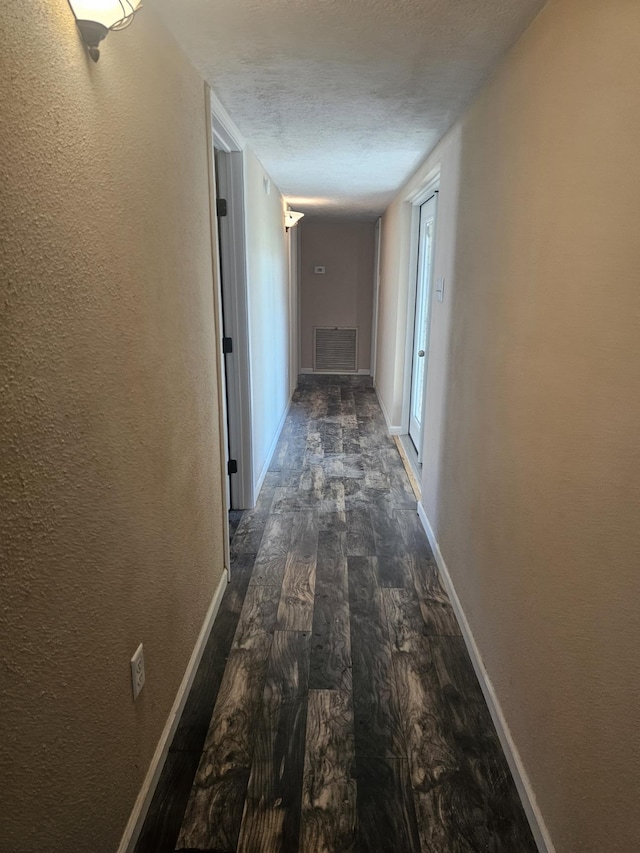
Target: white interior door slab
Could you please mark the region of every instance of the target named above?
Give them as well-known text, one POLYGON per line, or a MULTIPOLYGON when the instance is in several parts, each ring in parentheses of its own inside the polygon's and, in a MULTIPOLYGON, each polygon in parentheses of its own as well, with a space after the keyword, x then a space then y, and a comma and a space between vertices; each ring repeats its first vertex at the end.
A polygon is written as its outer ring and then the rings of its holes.
POLYGON ((418 462, 422 463, 427 368, 428 358, 429 336, 434 247, 437 201, 437 192, 420 206, 418 257, 414 329, 413 339, 410 402, 409 434, 418 454, 418 462))

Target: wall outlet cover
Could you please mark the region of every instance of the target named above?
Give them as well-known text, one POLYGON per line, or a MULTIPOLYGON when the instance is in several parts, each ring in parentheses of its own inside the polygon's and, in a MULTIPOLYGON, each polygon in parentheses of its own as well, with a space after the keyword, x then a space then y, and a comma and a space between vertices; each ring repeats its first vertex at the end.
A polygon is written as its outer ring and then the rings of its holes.
POLYGON ((132 682, 133 697, 134 701, 136 700, 145 683, 145 675, 144 658, 143 645, 140 644, 130 661, 132 682))

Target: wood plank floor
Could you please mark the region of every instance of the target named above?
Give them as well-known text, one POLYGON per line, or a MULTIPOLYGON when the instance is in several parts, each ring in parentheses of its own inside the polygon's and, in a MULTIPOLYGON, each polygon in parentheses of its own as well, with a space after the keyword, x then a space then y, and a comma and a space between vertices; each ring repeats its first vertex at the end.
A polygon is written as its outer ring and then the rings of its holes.
POLYGON ((457 624, 417 515, 415 498, 393 441, 388 435, 370 380, 360 377, 305 377, 301 380, 256 508, 232 517, 232 574, 135 852, 274 853, 534 853, 536 848, 457 624))

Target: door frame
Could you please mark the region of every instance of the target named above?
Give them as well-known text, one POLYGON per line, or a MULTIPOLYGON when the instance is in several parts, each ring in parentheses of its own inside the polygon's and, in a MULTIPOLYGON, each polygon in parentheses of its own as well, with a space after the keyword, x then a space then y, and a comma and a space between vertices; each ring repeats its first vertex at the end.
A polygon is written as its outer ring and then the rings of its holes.
POLYGON ((228 405, 228 445, 230 458, 237 460, 238 469, 230 488, 230 507, 234 509, 252 509, 255 505, 253 468, 251 370, 245 221, 244 141, 216 96, 210 92, 212 146, 211 157, 217 151, 219 167, 216 174, 220 196, 227 199, 229 213, 220 220, 219 251, 224 273, 221 278, 221 290, 225 333, 233 340, 233 352, 225 356, 226 398, 228 405))
POLYGON ((209 203, 211 259, 212 263, 215 362, 216 366, 219 437, 220 479, 220 493, 222 497, 223 567, 227 574, 227 581, 231 579, 231 567, 229 533, 229 480, 227 473, 228 450, 226 405, 225 374, 222 350, 222 325, 221 286, 216 201, 215 167, 211 113, 211 94, 209 86, 204 84, 205 104, 208 178, 209 184, 209 203))
POLYGON ((372 316, 371 346, 370 359, 370 371, 374 385, 376 380, 377 345, 380 281, 382 217, 378 217, 375 224, 374 272, 373 293, 372 316))
POLYGON ((299 314, 300 292, 300 226, 289 229, 287 235, 288 243, 289 307, 289 396, 292 397, 297 387, 300 370, 300 329, 299 314))
MULTIPOLYGON (((417 285, 420 215, 421 205, 425 202, 435 193, 439 193, 440 181, 440 167, 438 164, 426 177, 419 187, 405 199, 411 205, 409 269, 409 282, 407 298, 407 316, 405 342, 402 413, 401 426, 403 435, 408 435, 409 431, 413 342, 415 322, 415 309, 417 285)), ((429 351, 426 355, 424 395, 426 396, 428 377, 429 351)), ((437 239, 437 217, 434 237, 434 241, 437 239)), ((432 301, 433 291, 432 286, 428 298, 432 301)), ((429 350, 431 346, 431 334, 429 340, 429 350)), ((434 242, 434 255, 436 246, 434 242)))
POLYGON ((414 305, 414 325, 412 339, 412 346, 408 434, 417 453, 417 462, 421 466, 423 452, 428 371, 430 359, 431 319, 433 280, 433 263, 435 255, 435 235, 437 219, 438 192, 435 188, 419 208, 419 234, 418 261, 416 271, 416 285, 414 305), (429 221, 432 223, 429 239, 426 239, 428 231, 422 232, 429 221), (418 325, 419 320, 421 325, 419 330, 418 325), (424 328, 424 342, 422 337, 424 328))

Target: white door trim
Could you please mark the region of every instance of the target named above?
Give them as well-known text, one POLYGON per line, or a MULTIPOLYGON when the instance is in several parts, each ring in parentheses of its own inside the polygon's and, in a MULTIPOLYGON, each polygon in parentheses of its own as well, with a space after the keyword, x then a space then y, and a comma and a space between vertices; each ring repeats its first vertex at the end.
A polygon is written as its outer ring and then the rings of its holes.
POLYGON ((215 346, 218 398, 220 459, 221 463, 221 493, 224 497, 222 509, 223 543, 223 554, 224 566, 230 578, 229 519, 228 511, 229 503, 229 481, 226 470, 228 457, 225 375, 222 350, 222 321, 221 288, 216 203, 215 170, 211 110, 210 89, 205 82, 205 110, 206 122, 210 220, 212 266, 213 280, 213 294, 215 346))
POLYGON ((212 90, 209 88, 210 96, 211 124, 213 132, 215 147, 228 153, 232 151, 243 151, 245 146, 245 142, 243 137, 224 107, 212 90))
POLYGON ((215 150, 220 151, 218 175, 220 195, 228 200, 228 215, 220 220, 220 252, 224 273, 222 280, 225 330, 233 342, 233 352, 226 356, 227 397, 229 409, 229 446, 231 458, 236 459, 238 466, 237 474, 232 475, 231 496, 231 507, 235 509, 251 509, 255 506, 253 449, 252 445, 251 364, 247 275, 247 254, 245 230, 244 140, 217 98, 211 93, 211 125, 215 150))
POLYGON ((409 202, 413 205, 419 207, 432 195, 434 191, 438 190, 440 182, 440 173, 441 171, 440 164, 432 169, 418 187, 406 196, 405 201, 409 202))
POLYGON ((289 292, 289 338, 290 342, 289 353, 289 394, 291 398, 297 386, 300 369, 299 356, 300 349, 299 330, 299 290, 300 226, 294 228, 290 228, 288 232, 289 292))
POLYGON ((381 250, 381 235, 382 219, 378 218, 375 225, 375 260, 373 290, 372 323, 370 365, 370 373, 375 384, 376 372, 377 344, 377 336, 379 301, 380 272, 381 250))
POLYGON ((415 304, 417 280, 419 236, 420 210, 421 205, 432 195, 439 190, 440 182, 440 166, 436 166, 427 176, 420 186, 406 197, 405 201, 411 205, 411 209, 409 265, 409 282, 407 300, 407 308, 405 342, 403 387, 401 423, 402 434, 408 434, 409 430, 411 386, 411 375, 413 336, 415 317, 415 304))
POLYGON ((438 190, 436 187, 419 208, 419 239, 418 262, 416 273, 416 289, 410 389, 410 402, 409 435, 417 451, 418 464, 422 465, 422 458, 424 439, 424 418, 426 407, 427 385, 431 348, 431 326, 433 279, 433 264, 435 253, 435 243, 437 223, 438 190), (416 386, 415 370, 419 367, 416 361, 416 326, 422 315, 425 319, 426 325, 425 341, 420 351, 422 355, 422 382, 416 386), (431 237, 428 243, 428 254, 424 255, 425 243, 422 235, 423 215, 427 213, 427 208, 431 209, 427 215, 434 221, 431 237), (416 418, 416 407, 420 414, 419 419, 416 418), (416 404, 414 405, 413 396, 416 392, 416 404))

